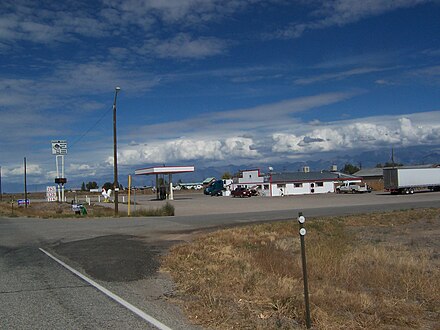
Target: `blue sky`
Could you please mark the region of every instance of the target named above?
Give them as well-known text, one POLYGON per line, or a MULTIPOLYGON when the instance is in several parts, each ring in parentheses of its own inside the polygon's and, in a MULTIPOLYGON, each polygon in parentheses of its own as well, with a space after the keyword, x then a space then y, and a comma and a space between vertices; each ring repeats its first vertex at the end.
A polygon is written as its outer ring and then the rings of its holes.
POLYGON ((391 146, 395 147, 440 145, 440 1, 408 0, 312 0, 203 0, 53 1, 3 0, 0 5, 0 163, 4 182, 22 182, 23 157, 27 157, 29 174, 34 184, 51 182, 55 176, 55 158, 51 155, 50 140, 57 139, 68 140, 69 153, 66 157, 66 177, 78 180, 108 173, 111 181, 113 147, 111 110, 115 86, 122 87, 117 101, 119 162, 123 176, 134 168, 156 164, 208 166, 214 164, 270 163, 310 159, 391 146))

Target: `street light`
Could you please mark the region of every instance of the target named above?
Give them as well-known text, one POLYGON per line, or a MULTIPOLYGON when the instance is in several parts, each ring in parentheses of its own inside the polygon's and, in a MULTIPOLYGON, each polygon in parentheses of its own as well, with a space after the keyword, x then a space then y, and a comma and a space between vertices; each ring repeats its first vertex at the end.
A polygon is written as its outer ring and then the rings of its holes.
POLYGON ((119 87, 115 87, 114 101, 113 106, 113 133, 114 155, 114 204, 115 202, 114 208, 115 216, 119 216, 118 209, 118 197, 119 185, 118 180, 117 159, 117 144, 116 123, 116 103, 118 92, 122 89, 119 87))

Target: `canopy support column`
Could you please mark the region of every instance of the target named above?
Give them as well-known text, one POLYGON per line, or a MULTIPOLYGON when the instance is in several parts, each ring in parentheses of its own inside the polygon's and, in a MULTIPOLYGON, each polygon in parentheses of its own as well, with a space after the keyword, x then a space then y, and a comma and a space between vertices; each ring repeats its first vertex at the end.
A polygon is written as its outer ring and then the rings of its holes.
POLYGON ((156 199, 159 200, 159 193, 160 187, 158 185, 158 174, 156 174, 156 199))
POLYGON ((169 173, 169 200, 173 200, 174 199, 173 196, 173 188, 172 179, 172 175, 173 174, 169 173))

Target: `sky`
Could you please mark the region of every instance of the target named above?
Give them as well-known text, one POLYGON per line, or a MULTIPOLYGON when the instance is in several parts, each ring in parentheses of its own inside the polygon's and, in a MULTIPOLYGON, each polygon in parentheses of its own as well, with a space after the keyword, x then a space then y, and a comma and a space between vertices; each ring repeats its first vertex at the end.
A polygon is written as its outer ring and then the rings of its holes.
POLYGON ((68 153, 65 158, 66 178, 76 180, 88 180, 106 174, 112 182, 113 156, 112 108, 116 86, 122 88, 117 97, 117 127, 119 172, 124 176, 133 170, 158 164, 208 166, 220 164, 273 163, 331 157, 336 154, 373 150, 385 147, 440 146, 440 1, 412 0, 135 0, 70 1, 3 0, 0 4, 0 164, 3 183, 22 182, 24 156, 27 160, 27 172, 30 184, 43 184, 55 178, 55 157, 51 153, 51 140, 68 140, 68 153))

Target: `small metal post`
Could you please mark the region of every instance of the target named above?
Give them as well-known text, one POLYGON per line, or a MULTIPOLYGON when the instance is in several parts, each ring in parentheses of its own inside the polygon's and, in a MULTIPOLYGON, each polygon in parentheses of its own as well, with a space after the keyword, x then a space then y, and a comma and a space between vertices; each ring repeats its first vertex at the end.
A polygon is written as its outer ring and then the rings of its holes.
POLYGON ((134 213, 136 213, 136 204, 137 206, 136 199, 136 187, 134 187, 134 213))
POLYGON ((300 229, 299 231, 300 237, 301 247, 302 265, 303 271, 304 293, 305 302, 306 316, 306 324, 307 328, 311 328, 310 306, 309 302, 308 283, 307 267, 306 262, 305 241, 304 237, 306 234, 306 230, 304 227, 305 218, 302 213, 303 212, 299 212, 298 217, 298 221, 300 229))
POLYGON ((27 168, 26 161, 26 157, 24 157, 24 194, 25 204, 25 208, 27 208, 27 175, 26 170, 27 172, 26 166, 27 168))
POLYGON ((0 165, 0 201, 4 200, 3 199, 2 184, 2 180, 1 182, 2 178, 2 169, 0 165))
POLYGON ((131 197, 130 192, 131 194, 131 175, 128 175, 128 216, 130 216, 130 211, 131 197))

